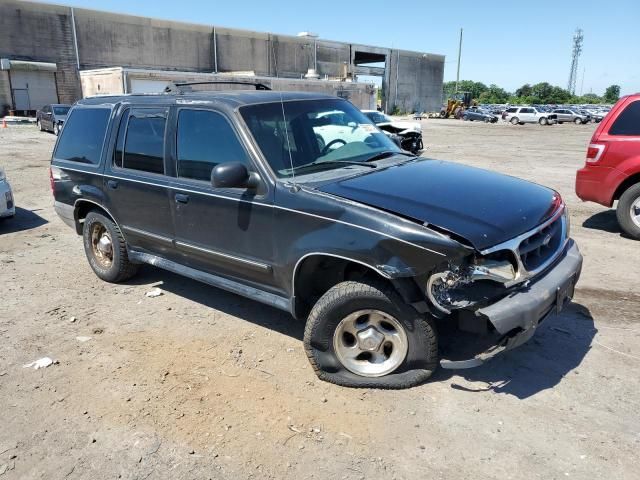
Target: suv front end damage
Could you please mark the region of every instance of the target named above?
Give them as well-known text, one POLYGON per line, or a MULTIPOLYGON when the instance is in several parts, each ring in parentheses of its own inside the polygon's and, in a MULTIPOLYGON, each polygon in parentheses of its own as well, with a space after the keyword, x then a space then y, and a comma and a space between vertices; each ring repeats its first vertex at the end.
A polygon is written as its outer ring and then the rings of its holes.
POLYGON ((568 211, 564 205, 560 205, 551 217, 533 230, 501 244, 479 252, 461 265, 447 265, 447 269, 432 274, 427 281, 425 293, 437 316, 458 319, 461 329, 477 332, 491 332, 497 336, 497 342, 486 350, 470 359, 458 361, 441 359, 441 367, 450 369, 469 368, 480 365, 500 353, 521 345, 531 338, 539 324, 550 314, 558 313, 573 296, 574 289, 581 273, 582 257, 577 246, 569 237, 568 211))

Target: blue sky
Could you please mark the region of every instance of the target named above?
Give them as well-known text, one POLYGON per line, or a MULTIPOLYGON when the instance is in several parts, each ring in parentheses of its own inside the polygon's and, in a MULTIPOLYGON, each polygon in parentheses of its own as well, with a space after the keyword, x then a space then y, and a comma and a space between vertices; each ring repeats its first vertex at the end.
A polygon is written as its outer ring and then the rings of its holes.
POLYGON ((93 0, 58 0, 53 3, 176 20, 294 35, 301 31, 312 31, 320 34, 321 38, 428 52, 446 55, 445 80, 455 80, 459 29, 464 27, 461 78, 497 84, 511 91, 526 83, 546 81, 566 88, 569 73, 573 32, 579 25, 584 31, 584 49, 580 61, 577 91, 601 94, 611 84, 620 84, 623 94, 640 91, 640 0, 579 1, 573 0, 501 1, 459 1, 437 2, 406 0, 332 1, 280 0, 276 2, 245 0, 234 1, 198 0, 154 0, 150 1, 104 0, 98 4, 93 0))

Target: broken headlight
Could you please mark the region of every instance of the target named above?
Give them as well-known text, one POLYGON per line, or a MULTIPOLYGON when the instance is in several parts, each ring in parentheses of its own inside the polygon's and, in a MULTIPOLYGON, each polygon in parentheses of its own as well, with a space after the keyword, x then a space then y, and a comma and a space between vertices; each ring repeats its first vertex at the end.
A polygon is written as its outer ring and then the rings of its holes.
POLYGON ((454 310, 469 307, 485 301, 489 301, 505 291, 506 286, 511 284, 516 278, 516 269, 513 262, 508 258, 498 256, 494 258, 475 258, 471 261, 461 266, 448 265, 448 270, 432 274, 427 283, 426 293, 433 306, 442 313, 449 314, 454 310))

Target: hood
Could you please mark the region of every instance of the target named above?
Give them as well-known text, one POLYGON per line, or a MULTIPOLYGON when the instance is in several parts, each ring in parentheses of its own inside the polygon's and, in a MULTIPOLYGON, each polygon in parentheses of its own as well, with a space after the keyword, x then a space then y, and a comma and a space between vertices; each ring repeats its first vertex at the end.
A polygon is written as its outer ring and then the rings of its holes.
POLYGON ((379 208, 435 226, 465 238, 479 251, 515 237, 534 228, 550 215, 557 194, 551 189, 516 178, 455 163, 425 159, 388 168, 348 179, 341 180, 318 187, 321 191, 379 208))
POLYGON ((378 123, 378 127, 379 127, 388 125, 403 131, 406 130, 411 130, 420 131, 421 127, 420 123, 416 122, 404 121, 393 121, 391 122, 378 123))

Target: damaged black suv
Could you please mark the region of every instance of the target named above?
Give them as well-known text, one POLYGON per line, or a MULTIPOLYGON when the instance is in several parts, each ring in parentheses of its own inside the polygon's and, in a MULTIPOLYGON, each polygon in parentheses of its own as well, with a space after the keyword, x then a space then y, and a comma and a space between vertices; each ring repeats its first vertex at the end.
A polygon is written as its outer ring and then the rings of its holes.
POLYGON ((568 212, 558 192, 525 181, 458 164, 419 158, 402 150, 348 101, 321 94, 239 90, 188 92, 179 86, 164 94, 99 97, 82 100, 73 107, 52 155, 51 178, 56 212, 83 237, 88 262, 99 278, 111 282, 126 281, 145 262, 279 308, 306 322, 304 348, 319 378, 346 386, 396 388, 413 386, 427 379, 439 365, 455 368, 477 366, 496 354, 526 342, 544 318, 560 310, 571 297, 583 260, 570 236, 568 212), (443 323, 466 332, 477 332, 478 346, 496 340, 465 359, 440 359, 436 326, 443 323))

